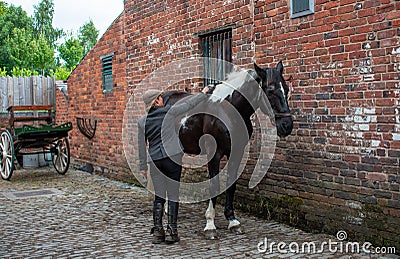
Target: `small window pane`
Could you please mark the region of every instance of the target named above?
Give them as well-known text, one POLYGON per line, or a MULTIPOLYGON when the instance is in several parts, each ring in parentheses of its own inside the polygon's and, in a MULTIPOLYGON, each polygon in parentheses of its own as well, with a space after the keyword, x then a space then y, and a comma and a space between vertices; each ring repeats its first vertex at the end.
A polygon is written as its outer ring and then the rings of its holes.
POLYGON ((203 49, 204 63, 204 85, 214 84, 226 79, 226 75, 231 72, 231 67, 228 62, 232 62, 232 33, 231 29, 210 34, 202 36, 200 41, 203 49))
POLYGON ((104 78, 104 87, 103 87, 105 91, 110 92, 112 89, 112 75, 105 75, 104 78))
POLYGON ((307 0, 294 0, 293 3, 293 13, 298 13, 304 11, 309 10, 309 1, 307 0))
POLYGON ((308 15, 314 13, 314 0, 290 0, 290 10, 291 18, 294 18, 308 15))

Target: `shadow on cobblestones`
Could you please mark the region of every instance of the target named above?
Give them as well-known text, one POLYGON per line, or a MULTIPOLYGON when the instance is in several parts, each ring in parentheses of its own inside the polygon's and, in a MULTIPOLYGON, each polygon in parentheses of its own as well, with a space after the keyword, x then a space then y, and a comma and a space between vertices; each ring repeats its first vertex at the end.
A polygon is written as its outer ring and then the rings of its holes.
POLYGON ((205 224, 204 214, 207 203, 181 206, 179 217, 179 231, 181 239, 178 245, 151 245, 149 232, 152 222, 151 195, 144 189, 75 170, 71 170, 64 176, 59 175, 49 168, 43 168, 39 170, 17 170, 10 181, 0 181, 0 241, 0 258, 41 258, 45 257, 64 258, 113 258, 117 257, 128 258, 148 257, 201 258, 319 258, 379 258, 374 256, 325 253, 315 254, 299 254, 259 253, 257 245, 266 238, 275 242, 300 242, 313 241, 320 243, 334 237, 310 234, 270 221, 266 221, 247 215, 238 213, 246 233, 240 237, 227 232, 227 223, 224 219, 222 207, 218 207, 216 224, 219 229, 220 240, 214 241, 203 240, 202 229, 205 224), (59 194, 44 197, 38 196, 21 199, 9 199, 3 194, 9 192, 48 189, 57 189, 59 194))

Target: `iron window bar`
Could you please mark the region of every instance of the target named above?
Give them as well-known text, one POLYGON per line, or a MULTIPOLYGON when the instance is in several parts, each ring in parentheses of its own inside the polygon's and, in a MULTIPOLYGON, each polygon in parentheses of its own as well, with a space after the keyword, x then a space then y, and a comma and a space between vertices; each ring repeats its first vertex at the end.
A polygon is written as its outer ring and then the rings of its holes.
POLYGON ((204 85, 217 84, 221 81, 226 79, 226 75, 230 72, 231 68, 229 64, 232 60, 232 30, 230 29, 208 35, 202 36, 202 42, 204 61, 204 85))

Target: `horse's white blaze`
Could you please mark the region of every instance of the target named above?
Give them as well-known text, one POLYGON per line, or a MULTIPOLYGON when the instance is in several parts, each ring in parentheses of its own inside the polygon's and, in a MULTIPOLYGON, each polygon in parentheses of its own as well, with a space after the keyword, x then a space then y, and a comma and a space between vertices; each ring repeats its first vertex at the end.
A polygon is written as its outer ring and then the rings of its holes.
POLYGON ((205 216, 207 221, 206 228, 205 226, 204 231, 209 230, 216 230, 216 227, 214 223, 215 215, 215 210, 213 206, 212 201, 210 200, 208 209, 207 210, 205 214, 205 216))
POLYGON ((228 229, 232 229, 230 228, 238 226, 240 225, 240 222, 236 219, 232 220, 229 221, 228 229))
POLYGON ((282 93, 284 98, 286 99, 286 96, 282 82, 280 82, 280 89, 282 93))

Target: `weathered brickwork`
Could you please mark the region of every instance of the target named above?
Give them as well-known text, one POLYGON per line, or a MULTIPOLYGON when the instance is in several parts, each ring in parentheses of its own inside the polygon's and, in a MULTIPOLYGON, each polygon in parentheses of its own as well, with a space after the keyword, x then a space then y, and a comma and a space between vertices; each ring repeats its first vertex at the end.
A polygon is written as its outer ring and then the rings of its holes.
POLYGON ((73 72, 68 80, 68 107, 69 121, 74 122, 74 129, 70 132, 71 152, 77 164, 84 165, 87 163, 93 164, 97 172, 107 174, 113 178, 122 179, 122 172, 121 168, 126 168, 121 141, 122 137, 121 127, 123 118, 123 113, 127 101, 126 72, 126 57, 124 33, 124 16, 122 13, 114 22, 91 51, 87 55, 73 72), (113 81, 113 88, 111 92, 103 93, 102 66, 101 57, 113 53, 112 61, 113 81), (81 133, 78 128, 76 122, 76 118, 81 118, 90 119, 97 122, 95 137, 90 140, 81 133))
MULTIPOLYGON (((289 1, 252 1, 248 0, 202 1, 126 1, 123 13, 113 24, 90 53, 84 59, 68 80, 69 96, 68 111, 70 120, 75 121, 75 117, 98 119, 96 134, 92 140, 87 139, 75 128, 70 136, 73 156, 78 164, 93 163, 95 171, 117 178, 131 179, 123 153, 121 129, 124 109, 130 94, 140 95, 145 89, 139 83, 155 70, 178 59, 201 56, 198 35, 219 28, 232 27, 233 64, 250 69, 254 60, 261 66, 274 66, 281 59, 285 66, 285 76, 294 87, 290 104, 296 124, 291 136, 278 141, 274 159, 266 177, 254 190, 248 191, 249 168, 239 181, 238 206, 306 228, 333 233, 344 229, 354 238, 361 238, 380 245, 396 245, 400 250, 400 102, 400 1, 390 0, 348 1, 315 0, 315 13, 307 16, 291 19, 289 12, 289 1), (111 93, 103 93, 100 56, 115 52, 113 59, 113 76, 115 85, 111 93), (251 200, 253 206, 244 206, 251 200)), ((200 84, 193 82, 183 88, 195 93, 200 84)), ((133 116, 140 117, 144 111, 141 103, 133 116)))
POLYGON ((303 203, 302 209, 305 213, 305 221, 313 227, 333 232, 339 228, 352 229, 354 236, 363 236, 370 240, 399 244, 400 216, 399 142, 400 123, 399 119, 400 75, 399 63, 400 53, 400 1, 315 1, 315 14, 290 20, 286 1, 258 1, 256 5, 256 54, 258 63, 269 64, 283 59, 286 74, 292 76, 293 96, 290 104, 295 115, 295 131, 286 140, 279 142, 276 157, 267 176, 259 187, 259 193, 273 198, 277 194, 300 197, 303 203))
POLYGON ((57 82, 56 85, 56 108, 55 106, 56 112, 56 124, 59 124, 67 122, 69 118, 68 119, 69 112, 68 101, 67 92, 63 93, 57 86, 57 85, 66 84, 66 82, 57 82))

